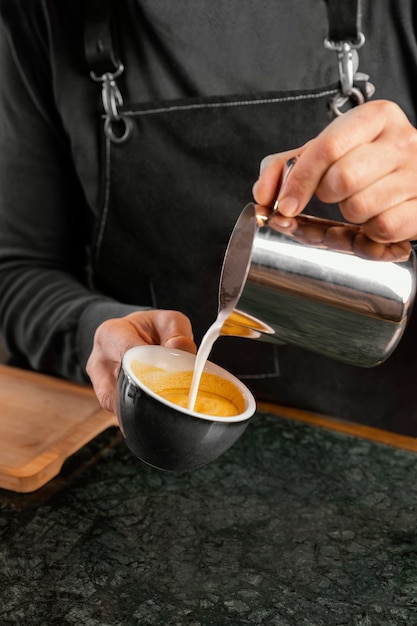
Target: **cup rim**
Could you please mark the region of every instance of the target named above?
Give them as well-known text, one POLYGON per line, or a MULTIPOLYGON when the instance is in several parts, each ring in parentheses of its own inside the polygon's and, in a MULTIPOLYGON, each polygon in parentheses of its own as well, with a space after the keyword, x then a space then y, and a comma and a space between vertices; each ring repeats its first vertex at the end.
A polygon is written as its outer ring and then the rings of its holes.
MULTIPOLYGON (((159 345, 142 345, 128 349, 125 353, 122 359, 122 368, 132 384, 136 385, 145 391, 151 397, 160 403, 176 411, 194 418, 200 419, 211 422, 228 423, 242 422, 247 420, 252 417, 256 410, 256 402, 254 396, 244 383, 235 376, 220 366, 208 360, 203 371, 216 374, 234 384, 240 391, 244 397, 246 406, 243 412, 235 416, 213 416, 195 411, 191 411, 167 400, 153 391, 140 380, 133 372, 131 366, 131 362, 141 354, 141 359, 145 353, 159 352, 170 353, 179 357, 185 357, 193 362, 196 355, 182 350, 167 347, 159 345)), ((148 364, 152 365, 151 360, 148 364)))

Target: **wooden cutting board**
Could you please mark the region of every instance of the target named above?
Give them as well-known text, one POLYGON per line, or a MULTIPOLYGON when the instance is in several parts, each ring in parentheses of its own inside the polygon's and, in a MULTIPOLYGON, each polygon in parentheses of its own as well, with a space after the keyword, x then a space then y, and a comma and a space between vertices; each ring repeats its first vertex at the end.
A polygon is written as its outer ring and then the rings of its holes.
POLYGON ((59 473, 66 459, 106 429, 117 424, 117 417, 101 409, 92 389, 88 386, 74 383, 0 364, 0 488, 25 493, 38 489, 59 473))

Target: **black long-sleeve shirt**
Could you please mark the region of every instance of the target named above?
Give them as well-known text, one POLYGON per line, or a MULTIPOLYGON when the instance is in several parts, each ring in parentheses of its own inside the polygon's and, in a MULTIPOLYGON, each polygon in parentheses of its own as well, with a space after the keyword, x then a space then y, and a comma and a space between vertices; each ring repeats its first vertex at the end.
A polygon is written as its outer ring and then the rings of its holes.
MULTIPOLYGON (((106 319, 135 311, 142 305, 126 305, 94 291, 89 284, 89 241, 101 194, 100 183, 102 166, 99 140, 101 105, 99 85, 91 80, 83 55, 84 2, 80 0, 0 0, 0 329, 11 352, 31 367, 78 380, 86 380, 85 367, 96 327, 106 319)), ((322 0, 295 0, 290 3, 267 0, 261 3, 247 0, 208 1, 124 0, 117 4, 117 27, 120 50, 126 69, 122 84, 126 102, 143 102, 210 95, 317 88, 338 81, 337 56, 322 45, 327 32, 326 3, 322 0)), ((364 1, 363 24, 367 42, 360 52, 360 70, 369 74, 376 87, 376 97, 394 100, 402 107, 414 125, 417 118, 417 48, 412 0, 364 1)))

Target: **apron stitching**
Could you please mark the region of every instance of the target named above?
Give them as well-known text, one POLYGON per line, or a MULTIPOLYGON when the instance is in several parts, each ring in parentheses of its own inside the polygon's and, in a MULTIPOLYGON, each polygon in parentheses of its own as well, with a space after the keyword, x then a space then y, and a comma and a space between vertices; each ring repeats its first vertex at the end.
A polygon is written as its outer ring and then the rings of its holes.
POLYGON ((338 91, 335 89, 321 92, 317 94, 309 94, 293 96, 288 96, 280 98, 272 98, 260 100, 253 100, 229 102, 205 103, 198 103, 186 105, 180 105, 164 107, 142 111, 127 110, 123 111, 123 115, 135 116, 152 115, 162 113, 173 112, 185 110, 212 108, 218 108, 242 106, 250 106, 264 104, 272 104, 276 103, 320 98, 324 96, 334 95, 338 91))
POLYGON ((102 242, 109 209, 110 187, 110 170, 111 152, 110 139, 106 136, 105 163, 105 186, 104 190, 103 211, 96 243, 96 252, 95 257, 97 263, 102 242))

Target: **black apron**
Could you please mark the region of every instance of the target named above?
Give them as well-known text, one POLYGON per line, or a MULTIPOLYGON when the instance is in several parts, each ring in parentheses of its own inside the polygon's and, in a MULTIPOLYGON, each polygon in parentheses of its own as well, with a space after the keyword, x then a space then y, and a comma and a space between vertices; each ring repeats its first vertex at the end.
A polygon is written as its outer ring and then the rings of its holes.
MULTIPOLYGON (((257 177, 260 160, 275 150, 285 150, 303 143, 316 135, 329 122, 328 101, 336 87, 307 94, 262 94, 250 97, 210 98, 170 102, 138 107, 125 106, 121 113, 133 123, 129 139, 121 144, 106 140, 105 200, 95 242, 94 257, 94 274, 96 287, 120 301, 163 309, 179 309, 191 319, 197 344, 216 316, 218 284, 225 249, 235 221, 246 203, 251 200, 251 187, 257 177), (293 127, 292 119, 304 119, 307 123, 293 127)), ((219 342, 225 354, 216 356, 224 366, 229 352, 228 365, 239 375, 258 374, 277 374, 273 346, 248 343, 227 338, 219 342)))
MULTIPOLYGON (((119 106, 112 132, 105 134, 103 197, 102 211, 97 223, 93 245, 92 274, 96 289, 122 302, 151 308, 180 310, 191 319, 197 345, 216 316, 219 277, 225 249, 234 224, 243 207, 252 199, 251 188, 258 175, 260 161, 266 155, 300 146, 317 135, 332 119, 329 105, 340 87, 335 84, 307 92, 264 93, 187 99, 139 105, 128 103, 119 106), (125 130, 129 131, 126 141, 117 139, 125 130)), ((251 340, 227 337, 217 340, 210 358, 242 378, 260 398, 320 411, 363 422, 374 423, 387 427, 387 400, 381 387, 396 389, 396 394, 389 396, 397 410, 402 403, 398 383, 389 366, 381 366, 372 372, 342 364, 299 350, 251 340)), ((339 214, 336 206, 323 206, 313 198, 307 212, 337 219, 339 214)), ((401 392, 410 397, 411 381, 402 378, 401 392)), ((405 432, 411 422, 409 412, 404 414, 405 432)), ((404 358, 399 348, 394 358, 397 362, 404 358)), ((409 348, 404 360, 410 362, 409 348)))

